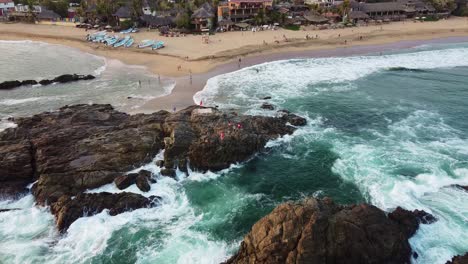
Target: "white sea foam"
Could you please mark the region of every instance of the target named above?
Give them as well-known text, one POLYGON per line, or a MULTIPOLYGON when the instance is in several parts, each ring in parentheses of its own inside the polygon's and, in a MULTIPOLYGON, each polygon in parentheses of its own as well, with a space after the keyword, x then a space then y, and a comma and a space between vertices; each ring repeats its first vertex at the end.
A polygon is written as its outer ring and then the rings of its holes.
POLYGON ((0 119, 0 132, 8 128, 13 128, 17 127, 17 124, 4 119, 0 119))
POLYGON ((271 101, 279 105, 286 99, 299 97, 305 92, 310 94, 328 92, 330 88, 342 92, 346 92, 356 88, 350 82, 380 71, 399 67, 411 69, 426 69, 464 66, 468 66, 468 60, 459 59, 468 57, 468 48, 451 48, 438 50, 426 50, 409 53, 384 55, 380 56, 361 56, 326 58, 288 60, 271 62, 244 68, 238 71, 217 76, 209 79, 204 89, 196 93, 193 98, 195 103, 202 101, 207 105, 218 105, 224 108, 241 108, 247 106, 254 108, 262 103, 261 97, 272 96, 271 101), (332 88, 310 87, 321 83, 325 84, 329 83, 338 84, 332 88), (259 69, 259 73, 254 69, 259 69))
POLYGON ((30 97, 32 98, 14 99, 6 99, 0 100, 0 105, 6 105, 10 106, 20 104, 29 103, 27 102, 32 102, 45 99, 46 98, 38 97, 30 97))

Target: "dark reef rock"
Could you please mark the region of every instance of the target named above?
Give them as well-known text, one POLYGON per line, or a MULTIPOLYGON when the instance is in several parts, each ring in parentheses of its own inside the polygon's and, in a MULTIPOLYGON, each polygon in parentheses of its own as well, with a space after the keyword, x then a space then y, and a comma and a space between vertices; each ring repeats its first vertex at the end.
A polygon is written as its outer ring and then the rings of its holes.
MULTIPOLYGON (((306 263, 310 264, 345 263, 410 263, 411 249, 408 242, 409 234, 414 234, 418 226, 411 223, 409 227, 403 226, 406 223, 394 221, 378 208, 367 204, 344 206, 335 205, 330 199, 326 198, 322 200, 308 199, 301 203, 285 203, 278 206, 268 215, 257 222, 242 242, 238 253, 229 259, 226 263, 306 263)), ((398 216, 409 216, 411 212, 399 210, 398 216)), ((419 216, 413 216, 416 220, 419 216)))
POLYGON ((156 166, 157 166, 161 168, 164 167, 164 160, 158 160, 155 162, 156 166))
POLYGON ((115 178, 114 182, 116 186, 119 190, 123 190, 134 184, 135 184, 138 174, 136 173, 130 173, 130 174, 119 176, 115 178))
POLYGON ((264 100, 268 100, 272 98, 271 96, 267 96, 262 98, 264 100))
POLYGON ((22 82, 21 82, 17 80, 15 81, 7 81, 0 83, 0 90, 9 90, 18 87, 22 85, 22 82))
POLYGON ((446 264, 468 264, 468 252, 463 255, 461 255, 453 257, 451 261, 447 261, 446 264))
POLYGON ((7 186, 20 182, 24 185, 16 185, 18 190, 34 180, 39 180, 33 187, 33 194, 40 205, 56 202, 61 195, 73 196, 87 189, 96 188, 114 181, 116 177, 123 175, 134 168, 149 162, 163 147, 162 140, 164 136, 161 127, 169 112, 162 111, 149 115, 135 115, 131 116, 114 110, 110 105, 76 105, 63 107, 57 111, 43 113, 26 118, 18 118, 13 120, 19 126, 0 132, 0 152, 4 152, 0 157, 0 190, 7 186))
POLYGON ((409 237, 413 236, 420 224, 430 224, 436 221, 436 218, 430 214, 424 211, 420 210, 408 211, 398 206, 394 211, 387 215, 390 219, 400 224, 405 231, 407 236, 409 237))
POLYGON ((0 209, 0 213, 12 211, 16 211, 21 209, 17 208, 10 208, 8 209, 0 209))
MULTIPOLYGON (((273 139, 285 134, 291 134, 296 128, 287 124, 305 123, 304 119, 289 113, 284 113, 277 117, 239 116, 234 113, 227 114, 215 109, 193 106, 172 114, 166 111, 149 114, 129 115, 115 110, 109 105, 76 105, 62 107, 58 111, 46 112, 31 117, 11 119, 19 126, 0 132, 0 193, 11 194, 23 190, 26 185, 37 180, 32 191, 39 205, 51 204, 55 202, 63 195, 74 196, 88 189, 96 188, 114 181, 121 189, 133 184, 133 178, 121 177, 134 168, 149 162, 161 149, 165 148, 164 164, 166 168, 162 174, 175 177, 173 170, 178 167, 183 171, 188 171, 187 163, 195 170, 220 170, 228 167, 233 163, 244 161, 263 148, 268 140, 273 139)), ((139 186, 143 191, 148 189, 150 177, 140 177, 139 186)))
POLYGON ((129 211, 150 206, 153 201, 155 202, 160 198, 156 197, 147 198, 138 194, 124 192, 116 194, 104 192, 101 193, 82 193, 73 198, 67 196, 63 196, 55 203, 50 208, 51 212, 55 215, 57 227, 59 231, 66 231, 73 222, 79 218, 85 215, 89 216, 97 214, 101 212, 105 209, 108 209, 110 215, 116 215, 126 211, 129 211))
MULTIPOLYGON (((176 167, 188 173, 188 164, 194 170, 220 170, 228 167, 233 163, 245 161, 257 152, 262 150, 268 140, 287 134, 291 134, 296 128, 290 125, 305 124, 305 119, 289 113, 281 113, 279 117, 239 116, 234 113, 224 113, 216 109, 193 106, 172 114, 166 111, 161 111, 151 114, 129 115, 115 110, 109 105, 76 105, 62 107, 57 111, 40 113, 31 117, 11 119, 17 124, 17 128, 10 128, 0 133, 0 195, 14 195, 24 191, 27 184, 37 181, 31 190, 39 205, 50 205, 58 219, 59 228, 64 229, 87 210, 98 212, 107 207, 113 212, 120 212, 119 204, 123 205, 129 196, 115 196, 118 201, 116 209, 106 202, 110 197, 84 194, 84 190, 96 188, 114 182, 119 189, 124 189, 133 184, 145 192, 151 190, 150 182, 154 182, 149 171, 141 171, 136 175, 126 173, 151 161, 160 150, 165 149, 162 174, 174 178, 176 167), (96 197, 98 202, 92 204, 91 197, 96 197)), ((128 199, 128 209, 146 206, 140 198, 139 203, 132 204, 128 199)), ((74 76, 66 76, 56 80, 63 82, 74 79, 74 76)))
POLYGON ((39 82, 35 80, 31 80, 17 81, 19 80, 11 81, 6 81, 2 83, 0 83, 0 90, 7 90, 16 88, 21 86, 30 85, 37 85, 35 84, 48 85, 54 83, 66 83, 75 81, 86 80, 90 80, 96 78, 92 75, 85 75, 69 74, 65 74, 57 77, 51 80, 47 79, 40 80, 39 82))
POLYGON ((160 172, 162 176, 166 176, 168 177, 175 178, 176 176, 176 170, 172 169, 162 169, 160 172))
POLYGON ((276 108, 271 104, 267 103, 263 103, 260 108, 263 109, 269 110, 273 110, 276 108))
POLYGON ((463 190, 468 192, 468 186, 464 186, 456 184, 457 185, 452 185, 452 186, 463 190))
POLYGON ((151 179, 151 172, 145 170, 141 170, 136 178, 136 184, 139 189, 144 192, 146 192, 150 191, 151 187, 149 183, 151 179))

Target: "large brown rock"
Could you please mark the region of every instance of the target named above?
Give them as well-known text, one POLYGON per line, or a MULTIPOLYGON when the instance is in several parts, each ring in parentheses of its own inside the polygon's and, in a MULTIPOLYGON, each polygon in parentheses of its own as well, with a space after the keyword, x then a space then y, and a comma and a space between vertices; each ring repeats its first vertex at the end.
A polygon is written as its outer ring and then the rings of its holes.
POLYGON ((446 264, 468 264, 468 253, 463 254, 465 255, 461 255, 453 257, 452 260, 446 262, 446 264))
POLYGON ((124 192, 115 194, 111 193, 104 192, 100 193, 82 193, 72 198, 69 196, 61 196, 59 200, 50 207, 51 212, 55 215, 57 228, 61 232, 66 231, 73 222, 84 215, 91 216, 101 212, 105 209, 108 209, 110 215, 116 215, 123 212, 150 206, 152 202, 156 203, 159 198, 157 197, 153 197, 147 198, 138 194, 124 192))
POLYGON ((54 112, 47 112, 26 118, 19 118, 12 120, 19 126, 0 132, 0 152, 9 153, 0 157, 1 187, 17 181, 32 182, 36 177, 38 181, 33 188, 33 193, 39 204, 53 203, 62 195, 73 196, 87 189, 95 188, 113 181, 116 177, 124 174, 135 167, 149 162, 163 146, 163 137, 162 125, 169 112, 162 111, 149 115, 136 115, 132 116, 116 111, 109 105, 77 105, 64 107, 54 112))
MULTIPOLYGON (((0 192, 10 194, 22 191, 27 184, 37 180, 32 190, 38 204, 42 205, 55 203, 62 195, 74 196, 88 189, 96 188, 114 181, 122 188, 132 183, 132 179, 118 177, 135 168, 151 161, 160 150, 165 147, 164 164, 168 172, 178 167, 181 171, 188 172, 188 163, 195 170, 220 170, 228 167, 233 163, 244 161, 257 152, 263 149, 267 141, 286 134, 291 134, 296 128, 290 125, 305 124, 305 120, 286 111, 279 112, 277 117, 239 116, 235 113, 225 113, 213 108, 193 106, 172 114, 166 111, 149 114, 130 115, 116 111, 109 105, 76 105, 62 107, 58 111, 42 113, 31 117, 12 119, 18 126, 0 132, 0 192)), ((141 176, 137 183, 142 190, 148 190, 149 183, 141 176)))
MULTIPOLYGON (((305 119, 289 113, 279 113, 279 117, 247 116, 240 116, 233 112, 229 113, 223 112, 213 108, 204 108, 192 106, 166 118, 165 129, 169 137, 165 139, 165 148, 164 163, 167 168, 173 168, 180 163, 184 164, 188 159, 191 169, 205 171, 210 170, 214 171, 228 168, 231 164, 244 161, 257 152, 261 151, 267 142, 280 136, 293 133, 296 128, 288 125, 288 123, 305 125, 305 119)), ((182 171, 187 170, 182 167, 182 171)))
POLYGON ((227 263, 306 263, 310 264, 345 263, 410 263, 411 249, 408 241, 409 233, 414 233, 416 226, 411 226, 411 230, 407 230, 400 222, 394 221, 386 216, 385 212, 373 206, 365 204, 346 206, 335 205, 330 199, 319 200, 315 199, 309 199, 301 203, 285 203, 278 206, 268 215, 257 222, 241 244, 239 252, 227 261, 227 263))

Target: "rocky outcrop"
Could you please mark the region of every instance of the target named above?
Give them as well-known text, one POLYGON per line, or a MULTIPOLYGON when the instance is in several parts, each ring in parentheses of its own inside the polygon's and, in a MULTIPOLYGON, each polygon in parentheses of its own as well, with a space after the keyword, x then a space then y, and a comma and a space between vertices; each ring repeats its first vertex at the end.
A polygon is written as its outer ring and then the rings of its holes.
POLYGON ((194 106, 168 116, 164 127, 169 136, 165 138, 164 166, 170 170, 178 167, 182 171, 186 171, 187 162, 190 161, 190 168, 205 171, 210 170, 214 171, 228 168, 231 164, 244 161, 257 152, 261 151, 269 140, 274 139, 282 135, 291 134, 295 129, 294 125, 302 125, 306 123, 305 119, 286 112, 278 112, 278 117, 248 116, 240 116, 233 112, 222 112, 212 108, 202 108, 194 106))
POLYGON ((13 120, 18 126, 0 133, 0 151, 6 154, 0 156, 1 190, 5 186, 9 186, 19 183, 24 185, 14 185, 19 188, 24 188, 25 184, 37 180, 32 190, 38 204, 54 203, 62 195, 74 196, 87 189, 96 188, 112 182, 117 176, 123 175, 127 172, 150 161, 163 147, 164 134, 162 130, 162 125, 169 112, 162 111, 149 115, 129 115, 116 111, 109 105, 77 105, 64 107, 54 112, 48 112, 25 118, 18 118, 13 120))
POLYGON ((103 192, 101 193, 82 193, 73 198, 65 195, 60 197, 60 199, 50 207, 51 212, 55 217, 58 230, 62 232, 67 230, 68 228, 74 221, 83 216, 91 216, 99 213, 108 208, 110 215, 116 215, 126 211, 129 211, 145 207, 149 207, 152 203, 156 203, 160 199, 154 196, 149 198, 147 198, 138 194, 124 192, 115 194, 111 193, 103 192))
POLYGON ((446 264, 468 264, 468 253, 463 254, 465 255, 461 255, 453 257, 452 260, 446 262, 446 264))
POLYGON ((271 104, 267 103, 263 103, 260 108, 262 109, 269 110, 274 110, 275 107, 271 104))
POLYGON ((16 88, 21 86, 30 85, 37 85, 35 84, 48 85, 54 83, 66 83, 75 81, 86 80, 90 80, 96 78, 92 75, 86 75, 68 74, 64 74, 50 80, 46 79, 38 81, 34 80, 30 80, 18 81, 19 80, 11 81, 6 81, 2 83, 0 83, 0 90, 7 90, 16 88))
MULTIPOLYGON (((192 170, 219 170, 229 167, 232 163, 244 161, 263 148, 268 140, 294 132, 296 125, 304 125, 306 120, 285 111, 278 112, 278 117, 239 116, 235 113, 225 113, 213 108, 193 106, 172 114, 166 111, 149 114, 130 115, 116 111, 109 105, 76 105, 63 107, 56 111, 42 113, 31 117, 10 119, 18 125, 0 133, 0 194, 11 195, 24 191, 26 186, 35 181, 32 191, 38 205, 51 205, 56 212, 63 211, 64 203, 83 209, 88 207, 88 196, 77 200, 69 198, 81 195, 85 190, 95 188, 114 182, 119 189, 124 189, 133 184, 145 192, 151 190, 151 172, 141 171, 136 175, 126 174, 131 170, 149 162, 164 148, 165 152, 161 173, 175 178, 176 168, 187 173, 189 164, 192 170)), ((66 226, 82 214, 78 213, 67 216, 68 212, 76 212, 66 209, 60 218, 67 219, 60 226, 66 226)), ((109 208, 106 204, 101 205, 93 204, 94 209, 109 208)), ((100 199, 102 203, 108 201, 100 199)))
MULTIPOLYGON (((239 251, 225 263, 306 263, 310 264, 343 263, 410 263, 411 249, 407 239, 417 230, 418 225, 411 225, 414 221, 418 222, 419 216, 400 208, 392 217, 388 217, 383 211, 374 206, 365 204, 346 206, 339 206, 327 198, 323 200, 309 199, 301 203, 285 203, 278 206, 268 215, 257 222, 241 244, 239 251), (406 227, 407 222, 412 223, 406 227)), ((423 218, 427 218, 429 214, 424 214, 423 218)))

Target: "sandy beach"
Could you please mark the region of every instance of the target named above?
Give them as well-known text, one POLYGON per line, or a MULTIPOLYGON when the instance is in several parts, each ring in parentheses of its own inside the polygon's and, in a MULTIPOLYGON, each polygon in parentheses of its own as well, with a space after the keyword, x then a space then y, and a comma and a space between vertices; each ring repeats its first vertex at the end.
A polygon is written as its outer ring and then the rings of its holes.
POLYGON ((435 22, 415 22, 409 21, 378 25, 340 29, 320 30, 305 29, 298 31, 292 31, 283 29, 255 32, 250 31, 219 33, 210 37, 208 44, 202 42, 202 36, 190 35, 182 37, 161 37, 156 30, 148 31, 144 29, 138 33, 132 34, 137 42, 146 39, 157 39, 166 42, 166 47, 158 51, 144 50, 133 48, 128 49, 107 47, 102 44, 89 43, 84 40, 86 35, 92 32, 72 27, 54 25, 0 24, 0 40, 22 40, 26 39, 70 46, 92 54, 119 60, 127 64, 144 66, 154 73, 169 77, 176 78, 177 84, 171 95, 148 102, 142 111, 153 111, 157 109, 170 109, 174 106, 182 107, 193 103, 193 94, 198 90, 202 89, 207 79, 213 76, 238 69, 237 59, 241 57, 243 67, 274 60, 301 57, 326 56, 344 56, 352 54, 361 54, 397 48, 404 48, 425 43, 429 40, 434 40, 448 38, 462 38, 468 36, 468 20, 464 18, 452 18, 435 22), (305 35, 309 35, 312 39, 307 40, 305 35))

